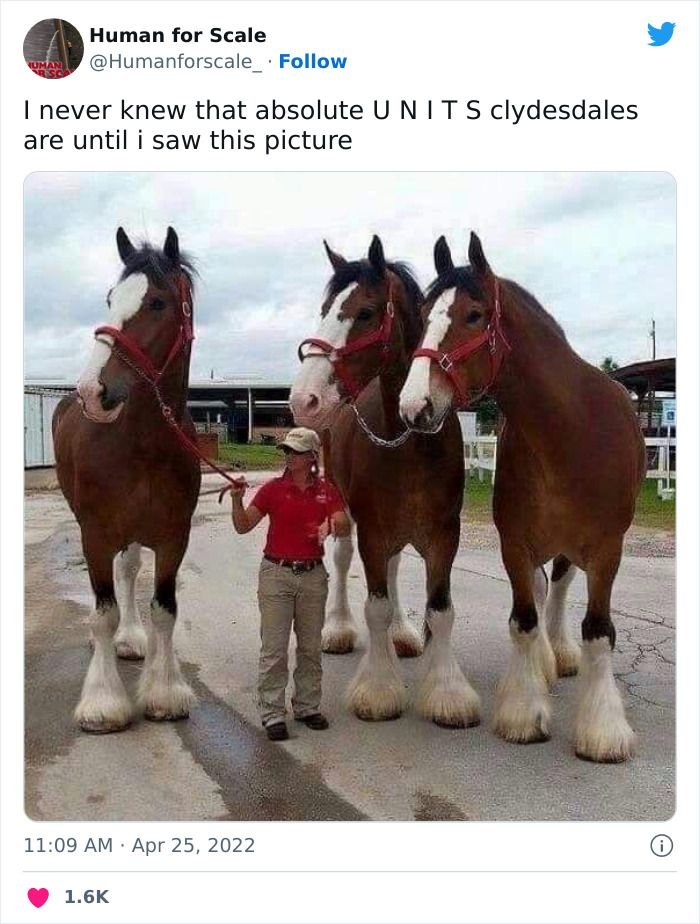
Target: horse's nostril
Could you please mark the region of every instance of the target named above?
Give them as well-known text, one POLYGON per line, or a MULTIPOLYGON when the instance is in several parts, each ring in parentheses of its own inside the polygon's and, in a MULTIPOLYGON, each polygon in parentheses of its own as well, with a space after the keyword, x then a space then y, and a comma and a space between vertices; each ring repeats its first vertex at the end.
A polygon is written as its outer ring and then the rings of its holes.
POLYGON ((306 402, 306 410, 309 411, 314 412, 318 409, 320 404, 320 400, 318 396, 312 393, 308 395, 306 402))
POLYGON ((431 417, 433 413, 434 409, 433 403, 430 397, 426 397, 424 406, 423 410, 423 414, 427 417, 431 417))
POLYGON ((108 411, 112 410, 124 401, 127 395, 126 390, 122 385, 115 385, 109 388, 103 384, 100 395, 100 400, 103 410, 108 411))

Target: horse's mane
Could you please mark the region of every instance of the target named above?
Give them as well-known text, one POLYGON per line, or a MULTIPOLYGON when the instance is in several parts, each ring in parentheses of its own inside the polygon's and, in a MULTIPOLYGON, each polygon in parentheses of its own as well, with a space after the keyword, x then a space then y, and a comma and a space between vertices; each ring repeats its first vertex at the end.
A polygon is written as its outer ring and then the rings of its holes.
MULTIPOLYGON (((427 292, 427 298, 438 298, 444 291, 454 288, 466 291, 473 299, 483 299, 485 294, 476 274, 471 266, 454 267, 437 277, 429 286, 427 292)), ((516 295, 525 308, 533 312, 564 340, 566 340, 565 332, 553 316, 547 312, 534 296, 518 284, 510 280, 503 280, 510 291, 516 295)))
POLYGON ((196 271, 193 259, 185 253, 179 252, 179 263, 170 259, 161 249, 154 247, 149 242, 142 242, 138 248, 124 261, 124 267, 120 279, 123 280, 136 273, 144 273, 152 284, 162 286, 169 275, 179 272, 184 272, 188 279, 191 288, 193 288, 196 271))
MULTIPOLYGON (((395 274, 403 285, 407 295, 407 310, 404 318, 408 349, 412 351, 418 346, 422 333, 422 323, 420 315, 420 309, 423 299, 422 291, 409 266, 403 262, 387 262, 385 267, 395 274)), ((352 283, 364 283, 370 285, 379 285, 383 276, 366 260, 346 262, 337 268, 326 288, 326 297, 334 297, 352 283)))

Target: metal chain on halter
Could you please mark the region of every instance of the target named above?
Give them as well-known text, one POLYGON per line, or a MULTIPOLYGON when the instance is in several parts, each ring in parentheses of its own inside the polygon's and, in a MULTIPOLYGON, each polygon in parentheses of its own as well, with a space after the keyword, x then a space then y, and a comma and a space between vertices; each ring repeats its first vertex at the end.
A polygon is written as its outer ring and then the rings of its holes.
POLYGON ((397 448, 405 443, 413 432, 410 428, 406 428, 400 435, 393 439, 385 439, 374 433, 366 422, 362 417, 358 409, 355 401, 351 401, 350 403, 359 425, 367 437, 373 444, 383 448, 397 448))

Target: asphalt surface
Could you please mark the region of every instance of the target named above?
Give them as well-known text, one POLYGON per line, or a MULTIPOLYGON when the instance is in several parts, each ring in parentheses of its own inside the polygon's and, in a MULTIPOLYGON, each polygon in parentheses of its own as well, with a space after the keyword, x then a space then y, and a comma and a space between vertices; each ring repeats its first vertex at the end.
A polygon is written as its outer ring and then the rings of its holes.
MULTIPOLYGON (((26 811, 32 818, 56 820, 359 819, 426 820, 666 820, 674 813, 675 559, 661 552, 655 542, 639 543, 623 561, 612 599, 619 640, 613 663, 639 745, 637 757, 624 765, 597 765, 576 759, 572 746, 576 678, 560 679, 553 690, 553 734, 550 742, 524 746, 505 743, 488 730, 496 684, 507 663, 509 589, 494 541, 484 541, 485 527, 473 530, 479 541, 470 544, 468 519, 453 575, 453 593, 457 614, 453 644, 461 665, 482 698, 484 720, 478 729, 442 730, 409 709, 399 720, 385 723, 361 723, 344 706, 344 692, 364 650, 364 628, 358 650, 347 656, 324 655, 324 709, 333 725, 321 733, 290 723, 291 740, 281 745, 268 742, 259 725, 254 697, 259 639, 256 588, 264 527, 244 537, 233 534, 227 507, 217 507, 215 493, 201 496, 180 578, 176 649, 199 701, 188 720, 165 724, 139 721, 123 733, 90 737, 74 727, 72 716, 90 656, 86 623, 91 597, 76 524, 58 491, 30 491, 26 498, 25 540, 26 544, 26 811)), ((405 611, 420 626, 424 601, 422 561, 409 549, 403 556, 398 582, 405 611)), ((350 601, 361 625, 365 582, 357 555, 350 570, 350 601)), ((577 632, 585 607, 585 587, 580 573, 568 593, 577 632)), ((136 587, 143 612, 151 597, 152 566, 149 552, 136 587)), ((401 662, 409 693, 415 688, 421 659, 401 662)), ((127 687, 133 690, 141 667, 134 662, 119 662, 127 687)), ((217 482, 206 478, 205 491, 217 482)))

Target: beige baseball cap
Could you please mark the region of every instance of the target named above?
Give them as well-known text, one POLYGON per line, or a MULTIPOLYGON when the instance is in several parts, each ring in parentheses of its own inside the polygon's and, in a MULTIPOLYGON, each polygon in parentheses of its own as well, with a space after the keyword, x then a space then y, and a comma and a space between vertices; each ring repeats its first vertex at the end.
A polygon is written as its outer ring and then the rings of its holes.
POLYGON ((320 439, 316 432, 308 428, 298 427, 289 431, 284 439, 277 444, 279 448, 286 447, 295 452, 301 453, 308 452, 319 453, 321 446, 320 439))

